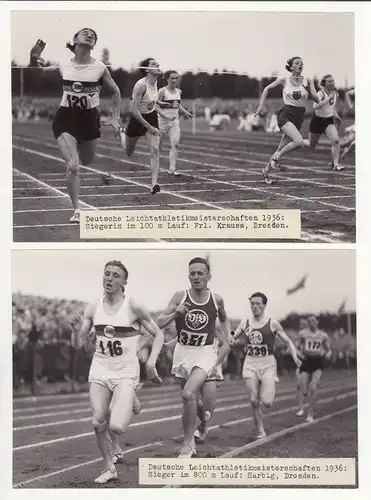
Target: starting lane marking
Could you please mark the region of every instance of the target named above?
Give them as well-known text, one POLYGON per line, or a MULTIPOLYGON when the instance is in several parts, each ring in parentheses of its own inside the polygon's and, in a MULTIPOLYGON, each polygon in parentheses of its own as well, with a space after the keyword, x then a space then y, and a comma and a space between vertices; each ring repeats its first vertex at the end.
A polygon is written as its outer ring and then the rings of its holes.
POLYGON ((324 416, 316 419, 312 422, 304 422, 282 430, 274 433, 263 438, 259 439, 255 442, 252 442, 240 447, 234 449, 224 454, 219 456, 219 458, 231 458, 237 456, 246 451, 271 442, 281 437, 316 424, 330 419, 336 416, 344 414, 357 409, 357 404, 351 406, 334 412, 324 416))
MULTIPOLYGON (((73 470, 80 467, 83 467, 97 463, 103 460, 101 457, 96 459, 78 464, 43 475, 32 478, 13 485, 14 489, 15 488, 41 480, 73 470)), ((183 436, 181 435, 171 437, 167 440, 159 441, 136 447, 125 450, 123 454, 126 454, 150 447, 155 446, 163 446, 171 440, 179 439, 183 436)), ((297 405, 265 414, 265 418, 291 412, 297 409, 297 405)), ((336 397, 327 398, 318 400, 317 404, 330 402, 336 400, 344 399, 353 395, 356 391, 336 397)), ((210 426, 209 430, 220 428, 223 428, 227 424, 222 424, 218 425, 210 426)), ((227 423, 231 426, 241 422, 241 420, 227 423)), ((253 421, 253 417, 248 417, 242 421, 253 421)), ((262 440, 258 440, 256 445, 260 445, 262 440)), ((320 419, 312 423, 308 423, 308 425, 312 425, 320 419)), ((357 409, 357 404, 353 406, 357 409)), ((330 413, 327 417, 331 418, 330 413)))

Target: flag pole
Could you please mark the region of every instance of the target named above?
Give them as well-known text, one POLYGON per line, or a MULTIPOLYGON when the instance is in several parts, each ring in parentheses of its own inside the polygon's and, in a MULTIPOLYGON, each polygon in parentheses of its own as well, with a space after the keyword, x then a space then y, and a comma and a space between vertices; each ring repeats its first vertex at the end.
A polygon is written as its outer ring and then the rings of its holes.
POLYGON ((193 100, 192 105, 192 134, 195 135, 196 135, 196 104, 195 100, 193 100))

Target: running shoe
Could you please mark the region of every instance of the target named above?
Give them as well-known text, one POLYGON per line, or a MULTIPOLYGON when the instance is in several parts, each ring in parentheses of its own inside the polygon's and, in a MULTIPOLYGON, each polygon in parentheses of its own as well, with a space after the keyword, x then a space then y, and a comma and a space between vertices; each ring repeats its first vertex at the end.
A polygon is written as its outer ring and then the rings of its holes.
POLYGON ((111 480, 116 479, 118 478, 118 474, 116 469, 114 467, 114 470, 107 469, 103 471, 101 475, 97 478, 95 479, 95 483, 104 484, 111 480))
POLYGON ((192 458, 192 456, 196 455, 196 450, 191 446, 190 445, 182 447, 179 453, 177 458, 192 458))
POLYGON ((137 415, 141 412, 142 406, 140 401, 136 394, 134 394, 133 411, 134 414, 137 415))
POLYGON ((76 210, 75 210, 73 215, 69 220, 70 223, 80 224, 80 210, 78 209, 76 210))
POLYGON ((308 414, 307 419, 306 417, 306 421, 310 423, 314 422, 314 415, 312 414, 308 414))
POLYGON ((196 442, 200 443, 204 443, 206 437, 208 432, 208 427, 207 425, 211 418, 211 412, 209 411, 205 411, 204 416, 204 422, 201 422, 201 423, 195 432, 194 435, 196 442))
POLYGON ((168 172, 169 175, 178 176, 182 175, 181 174, 180 172, 174 169, 169 169, 168 172))
POLYGON ((303 409, 299 409, 296 414, 296 416, 300 417, 304 415, 304 411, 303 409))
POLYGON ((264 182, 268 185, 269 185, 273 184, 273 180, 271 178, 266 172, 264 168, 263 168, 261 172, 263 176, 264 180, 264 182))
POLYGON ((161 191, 161 188, 159 184, 156 184, 152 187, 151 194, 154 195, 161 191))
POLYGON ((120 464, 124 463, 124 456, 123 452, 117 452, 113 457, 113 463, 116 464, 120 464))

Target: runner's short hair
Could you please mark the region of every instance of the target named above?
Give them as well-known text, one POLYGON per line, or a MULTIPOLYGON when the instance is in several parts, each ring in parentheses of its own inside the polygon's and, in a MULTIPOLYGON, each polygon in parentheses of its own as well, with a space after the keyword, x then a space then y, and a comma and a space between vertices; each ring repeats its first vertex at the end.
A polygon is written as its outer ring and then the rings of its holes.
POLYGON ((189 262, 189 266, 196 263, 204 264, 206 267, 208 272, 210 272, 210 265, 207 259, 200 257, 196 257, 190 260, 192 261, 189 262))
POLYGON ((123 265, 121 261, 113 260, 106 263, 104 268, 106 269, 109 266, 114 266, 119 268, 124 271, 125 275, 125 280, 129 279, 128 278, 128 272, 127 268, 123 265))
POLYGON ((254 292, 256 293, 252 294, 249 300, 251 301, 251 299, 256 298, 261 298, 264 305, 266 305, 268 301, 268 300, 267 296, 263 293, 259 292, 254 292))

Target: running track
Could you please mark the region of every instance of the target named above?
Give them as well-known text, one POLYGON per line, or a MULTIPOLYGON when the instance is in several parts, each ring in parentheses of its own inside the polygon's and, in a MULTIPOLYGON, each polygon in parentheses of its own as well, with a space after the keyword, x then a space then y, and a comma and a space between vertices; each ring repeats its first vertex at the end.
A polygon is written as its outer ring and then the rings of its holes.
MULTIPOLYGON (((243 381, 226 381, 220 385, 216 410, 207 442, 203 445, 197 445, 198 457, 235 456, 239 447, 251 441, 250 449, 244 451, 244 457, 300 457, 304 458, 357 456, 357 417, 356 372, 330 372, 325 372, 320 391, 317 412, 317 420, 312 424, 303 423, 304 419, 295 416, 296 406, 295 384, 293 379, 281 379, 278 385, 276 401, 272 409, 265 411, 268 440, 253 441, 252 421, 243 381)), ((99 474, 102 468, 91 426, 91 417, 87 394, 55 395, 40 397, 34 402, 29 398, 15 399, 13 414, 13 486, 20 488, 45 488, 96 487, 93 481, 99 474)), ((142 413, 134 419, 126 434, 120 438, 126 459, 125 464, 118 465, 119 479, 103 487, 121 488, 138 486, 138 457, 174 457, 180 446, 181 429, 179 387, 175 385, 146 386, 138 393, 143 405, 142 413)))
MULTIPOLYGON (((200 132, 195 135, 183 130, 178 165, 184 176, 177 178, 169 177, 166 172, 168 167, 168 150, 166 145, 161 158, 160 182, 163 191, 154 197, 149 194, 150 177, 148 168, 149 158, 146 145, 143 140, 139 141, 136 152, 132 158, 126 158, 119 143, 106 131, 99 142, 98 154, 93 164, 82 170, 81 197, 83 208, 96 209, 224 209, 228 208, 251 209, 270 209, 299 208, 302 212, 302 242, 355 242, 355 166, 347 164, 344 172, 333 172, 329 166, 330 147, 322 144, 314 153, 299 150, 285 160, 288 170, 276 172, 277 184, 269 187, 262 182, 260 171, 267 162, 279 141, 279 137, 260 133, 241 134, 234 131, 222 132, 200 132), (114 173, 113 181, 109 186, 102 184, 102 173, 114 173)), ((13 185, 14 241, 79 241, 79 227, 68 223, 72 210, 66 193, 64 168, 49 124, 13 123, 13 185)))

